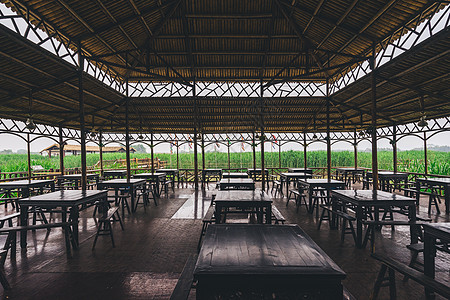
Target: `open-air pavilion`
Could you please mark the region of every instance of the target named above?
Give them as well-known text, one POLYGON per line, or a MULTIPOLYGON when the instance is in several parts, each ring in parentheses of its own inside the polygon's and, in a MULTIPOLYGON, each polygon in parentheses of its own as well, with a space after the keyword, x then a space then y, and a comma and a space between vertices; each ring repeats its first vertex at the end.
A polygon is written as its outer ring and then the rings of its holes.
MULTIPOLYGON (((303 167, 308 169, 307 150, 312 143, 325 143, 327 150, 327 167, 313 172, 331 182, 335 174, 331 159, 332 145, 344 141, 354 147, 355 163, 351 167, 357 168, 357 146, 367 140, 372 146, 372 167, 366 179, 370 189, 376 190, 381 187, 377 159, 377 142, 382 139, 389 140, 393 150, 393 172, 397 173, 397 142, 414 135, 425 149, 424 174, 410 173, 406 179, 415 183, 428 176, 427 139, 450 131, 449 75, 450 71, 450 9, 447 1, 414 1, 410 0, 296 1, 279 0, 241 1, 121 1, 51 1, 1 0, 0 8, 0 133, 20 136, 27 145, 40 138, 47 138, 58 144, 61 152, 68 140, 81 144, 80 190, 94 186, 88 175, 95 172, 103 180, 102 148, 119 142, 127 150, 126 181, 141 171, 131 167, 130 148, 139 143, 148 145, 154 161, 154 146, 166 143, 177 148, 186 143, 193 144, 194 168, 178 171, 186 184, 152 197, 159 198, 159 205, 136 210, 124 217, 125 231, 116 230, 116 248, 100 238, 95 252, 90 247, 97 228, 90 211, 80 213, 80 247, 67 259, 61 236, 47 235, 50 246, 41 243, 44 234, 38 231, 33 246, 29 242, 26 254, 6 260, 5 270, 13 288, 3 295, 21 298, 61 298, 64 291, 70 291, 68 298, 140 298, 165 299, 169 297, 189 255, 195 253, 203 217, 208 209, 202 205, 213 198, 215 184, 201 184, 209 162, 205 161, 205 147, 216 144, 229 145, 247 143, 252 149, 253 169, 262 171, 256 186, 267 192, 288 168, 280 165, 265 176, 265 144, 275 141, 280 152, 287 143, 297 143, 304 151, 303 167), (87 169, 86 149, 88 142, 100 148, 100 167, 94 170, 87 169), (201 211, 185 219, 173 218, 189 197, 201 211), (44 277, 52 279, 57 287, 51 285, 44 277)), ((274 201, 289 224, 297 224, 348 274, 343 285, 358 298, 366 299, 372 290, 380 264, 370 257, 370 250, 356 249, 349 239, 339 247, 340 231, 323 228, 318 232, 316 216, 285 206, 287 195, 274 194, 274 201)), ((409 232, 400 229, 381 242, 380 250, 409 262, 409 232)), ((401 298, 423 297, 423 287, 410 280, 398 293, 401 298)), ((445 203, 441 204, 441 215, 431 214, 433 222, 447 222, 450 205, 444 188, 438 192, 445 203)), ((440 282, 448 282, 448 260, 439 258, 436 264, 440 282)), ((405 185, 395 191, 428 204, 428 194, 412 195, 407 192, 417 186, 405 185)), ((29 158, 27 179, 49 179, 45 174, 33 175, 29 158)), ((70 173, 64 168, 64 155, 60 154, 60 176, 70 173)), ((417 215, 428 222, 427 210, 419 207, 417 215)), ((152 163, 147 169, 149 178, 158 172, 152 163)), ((244 171, 231 168, 229 158, 227 173, 244 171)))

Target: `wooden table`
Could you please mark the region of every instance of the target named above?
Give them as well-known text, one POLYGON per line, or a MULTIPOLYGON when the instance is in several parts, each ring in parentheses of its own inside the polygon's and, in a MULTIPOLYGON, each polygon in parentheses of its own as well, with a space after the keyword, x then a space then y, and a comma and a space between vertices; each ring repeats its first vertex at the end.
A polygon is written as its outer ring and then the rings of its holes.
POLYGON ((237 189, 250 190, 254 190, 255 188, 255 184, 253 180, 249 178, 225 178, 220 180, 219 185, 220 183, 220 190, 237 189))
POLYGON ((127 171, 125 170, 107 170, 103 171, 103 176, 106 178, 123 178, 127 175, 127 171))
POLYGON ((209 182, 211 178, 215 179, 217 178, 218 180, 222 179, 222 169, 205 169, 203 170, 202 171, 202 183, 209 183, 209 182))
MULTIPOLYGON (((444 243, 450 243, 450 223, 431 223, 429 224, 424 224, 423 229, 424 227, 424 274, 431 277, 431 278, 435 278, 435 267, 436 245, 436 240, 439 240, 444 243)), ((426 290, 426 294, 430 294, 432 292, 426 290)))
POLYGON ((312 174, 313 172, 313 170, 309 168, 288 168, 288 172, 292 173, 299 172, 312 174))
MULTIPOLYGON (((363 232, 362 228, 363 226, 362 221, 366 219, 365 210, 372 208, 378 209, 379 208, 402 207, 408 207, 408 214, 409 222, 413 225, 416 221, 416 210, 415 199, 379 190, 333 190, 331 193, 335 204, 335 200, 343 202, 345 204, 350 204, 355 207, 357 227, 356 230, 356 247, 361 248, 362 246, 363 232)), ((411 239, 411 243, 417 243, 417 235, 415 230, 410 225, 411 239)), ((375 214, 375 220, 379 219, 378 214, 375 214)))
POLYGON ((332 180, 324 179, 299 179, 297 184, 303 185, 307 190, 308 188, 309 208, 309 213, 313 214, 313 200, 312 198, 313 190, 317 188, 325 188, 327 191, 329 197, 329 193, 331 189, 344 189, 345 187, 345 183, 341 181, 330 179, 332 180))
MULTIPOLYGON (((393 181, 394 185, 401 183, 403 181, 405 186, 407 185, 408 179, 408 173, 404 173, 388 171, 380 171, 379 173, 378 171, 378 176, 381 190, 390 192, 391 190, 392 184, 391 186, 391 181, 393 181)), ((371 171, 367 171, 367 176, 371 178, 373 173, 371 171)))
POLYGON ((416 196, 417 204, 420 196, 419 191, 420 193, 420 187, 424 185, 430 186, 439 186, 443 188, 444 192, 445 205, 446 213, 449 214, 450 212, 450 178, 417 178, 416 181, 416 189, 417 191, 416 196))
POLYGON ((247 191, 238 190, 226 191, 218 191, 215 197, 214 201, 216 206, 215 207, 216 223, 220 223, 222 220, 222 214, 229 208, 234 208, 238 207, 244 209, 256 211, 258 216, 258 222, 263 224, 263 214, 265 211, 265 222, 269 225, 271 222, 271 211, 272 199, 267 193, 262 191, 258 189, 259 190, 247 191))
MULTIPOLYGON (((74 224, 72 227, 72 233, 77 247, 79 243, 78 234, 78 222, 80 206, 88 204, 93 204, 97 201, 101 201, 107 205, 107 191, 91 190, 61 190, 56 192, 46 193, 41 195, 24 198, 19 200, 21 225, 28 225, 28 207, 52 208, 59 207, 65 211, 69 208, 70 218, 74 224)), ((27 231, 21 231, 21 247, 26 249, 27 241, 27 231)), ((63 213, 62 218, 62 222, 66 222, 66 214, 63 213)))
POLYGON ((40 189, 40 193, 42 193, 44 188, 47 187, 51 189, 51 191, 55 191, 55 184, 54 180, 18 180, 16 181, 4 182, 0 183, 0 189, 11 190, 18 190, 19 197, 29 197, 31 188, 32 189, 40 189))
POLYGON ((282 173, 280 174, 282 187, 285 181, 286 183, 286 194, 284 195, 288 195, 290 182, 292 181, 294 182, 298 182, 299 179, 312 179, 312 175, 311 173, 301 172, 294 172, 290 173, 282 173))
POLYGON ((248 174, 247 173, 231 172, 227 172, 222 174, 222 178, 248 178, 248 174))
POLYGON ((160 196, 161 188, 161 183, 163 183, 166 179, 166 174, 164 173, 141 173, 133 175, 133 178, 142 179, 144 179, 150 182, 154 183, 155 187, 155 191, 157 196, 159 197, 160 196))
MULTIPOLYGON (((74 189, 78 189, 80 186, 81 182, 82 174, 64 174, 66 175, 61 175, 57 176, 58 186, 62 186, 65 181, 69 182, 73 185, 74 189)), ((98 185, 99 179, 99 174, 87 174, 86 177, 87 180, 95 180, 97 185, 98 185)))
POLYGON ((297 225, 284 225, 215 224, 208 226, 194 271, 194 277, 198 282, 196 291, 197 299, 232 299, 238 294, 240 299, 343 299, 343 287, 341 282, 346 276, 343 270, 297 225))
POLYGON ((336 168, 336 172, 339 180, 341 180, 345 182, 347 186, 350 186, 350 179, 352 179, 352 181, 353 185, 356 181, 356 175, 360 174, 362 176, 364 175, 365 169, 361 168, 349 167, 343 167, 339 168, 336 168))
POLYGON ((160 173, 165 173, 167 177, 169 177, 175 184, 175 179, 176 177, 178 184, 178 188, 179 186, 180 179, 179 176, 179 170, 177 169, 156 169, 155 172, 160 173))
MULTIPOLYGON (((111 188, 114 189, 115 193, 116 203, 118 199, 118 193, 119 189, 129 189, 131 197, 131 207, 132 211, 135 211, 135 198, 137 189, 143 189, 145 196, 146 194, 146 181, 143 179, 130 179, 128 182, 127 179, 114 179, 106 181, 99 182, 98 187, 99 190, 111 188)), ((144 199, 144 202, 148 200, 144 199)))
MULTIPOLYGON (((254 169, 250 168, 247 172, 249 176, 249 178, 253 179, 255 182, 258 181, 262 181, 262 169, 254 169)), ((266 168, 264 171, 265 176, 265 180, 267 188, 268 191, 269 189, 269 172, 266 168)))

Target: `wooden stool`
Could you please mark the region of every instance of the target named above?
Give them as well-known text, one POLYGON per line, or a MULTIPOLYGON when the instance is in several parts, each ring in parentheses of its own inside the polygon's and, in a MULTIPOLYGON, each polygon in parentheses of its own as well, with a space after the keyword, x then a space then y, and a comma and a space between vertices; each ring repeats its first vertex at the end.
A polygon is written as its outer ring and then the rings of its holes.
POLYGON ((110 235, 112 243, 113 249, 115 246, 113 234, 112 225, 113 222, 117 221, 119 222, 122 229, 123 231, 124 229, 123 224, 120 217, 120 214, 118 213, 119 207, 111 207, 113 208, 109 208, 106 214, 98 220, 99 222, 98 228, 94 241, 92 248, 93 251, 94 249, 99 235, 110 235))

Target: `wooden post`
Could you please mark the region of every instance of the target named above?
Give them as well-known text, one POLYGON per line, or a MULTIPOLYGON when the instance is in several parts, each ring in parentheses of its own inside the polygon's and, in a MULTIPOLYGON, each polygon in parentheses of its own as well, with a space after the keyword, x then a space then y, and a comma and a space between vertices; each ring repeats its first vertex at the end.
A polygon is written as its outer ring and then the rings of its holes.
POLYGON ((61 124, 59 127, 59 153, 60 167, 60 171, 61 175, 64 175, 64 149, 63 132, 61 124))
POLYGON ((353 143, 354 151, 354 166, 356 170, 358 166, 358 159, 357 144, 358 146, 357 141, 357 136, 356 127, 354 130, 354 139, 353 143))
POLYGON ((262 186, 262 191, 265 191, 265 184, 266 180, 265 175, 264 146, 265 141, 264 128, 264 108, 263 87, 263 82, 261 78, 260 83, 260 108, 261 128, 261 137, 260 135, 261 143, 261 166, 262 186))
MULTIPOLYGON (((130 151, 130 145, 129 126, 129 102, 128 93, 127 91, 126 108, 125 114, 126 124, 126 134, 125 138, 126 142, 126 161, 127 177, 127 181, 129 182, 131 178, 131 170, 130 151)), ((126 80, 126 84, 128 87, 128 80, 126 80)))
POLYGON ((425 174, 428 174, 428 166, 427 149, 427 139, 426 132, 424 132, 424 157, 425 163, 424 161, 425 174))
POLYGON ((197 128, 194 128, 194 169, 195 173, 194 182, 195 190, 198 190, 199 186, 198 175, 199 174, 198 169, 198 156, 197 145, 198 147, 197 138, 197 128))
POLYGON ((371 74, 371 79, 372 101, 372 113, 371 111, 372 119, 372 165, 373 189, 373 190, 377 190, 378 186, 378 170, 377 147, 377 132, 376 127, 377 129, 376 98, 376 78, 375 71, 376 73, 375 66, 375 46, 373 46, 372 52, 372 56, 370 60, 370 66, 372 71, 371 74))
POLYGON ((28 179, 31 180, 32 178, 31 158, 31 156, 30 135, 31 134, 27 133, 27 155, 28 173, 28 179))
POLYGON ((205 149, 204 140, 204 136, 205 135, 201 134, 201 142, 202 158, 202 170, 205 170, 206 166, 205 165, 205 149))
POLYGON ((328 79, 327 81, 327 96, 328 96, 326 100, 326 122, 327 129, 326 127, 326 132, 327 138, 326 136, 327 142, 327 174, 328 182, 332 181, 331 180, 331 150, 330 131, 330 101, 328 93, 328 79))
POLYGON ((279 168, 281 168, 281 141, 278 141, 279 145, 279 168))
POLYGON ((306 136, 306 132, 303 133, 303 137, 304 143, 303 141, 304 151, 304 167, 306 170, 307 166, 307 145, 306 136))
POLYGON ((102 178, 104 173, 103 166, 103 142, 102 131, 100 131, 99 134, 99 153, 100 167, 101 173, 100 171, 100 175, 102 178))
POLYGON ((179 147, 178 142, 177 140, 176 149, 177 168, 179 171, 179 147))
POLYGON ((397 157, 397 142, 396 129, 397 129, 396 125, 393 125, 393 145, 392 143, 393 149, 393 170, 396 174, 397 170, 397 164, 398 166, 397 157))
POLYGON ((84 62, 84 56, 82 55, 81 44, 82 43, 78 43, 78 57, 79 69, 78 69, 79 99, 80 125, 81 135, 81 189, 86 191, 87 185, 87 175, 86 154, 86 136, 85 123, 84 100, 83 78, 84 62))
POLYGON ((154 173, 154 136, 152 131, 151 136, 151 146, 150 144, 151 152, 151 171, 153 175, 154 173))
POLYGON ((230 142, 231 141, 227 140, 227 146, 228 162, 228 166, 229 172, 231 172, 230 161, 230 142))
POLYGON ((252 142, 253 158, 253 169, 256 170, 256 147, 255 132, 253 132, 252 135, 252 142))

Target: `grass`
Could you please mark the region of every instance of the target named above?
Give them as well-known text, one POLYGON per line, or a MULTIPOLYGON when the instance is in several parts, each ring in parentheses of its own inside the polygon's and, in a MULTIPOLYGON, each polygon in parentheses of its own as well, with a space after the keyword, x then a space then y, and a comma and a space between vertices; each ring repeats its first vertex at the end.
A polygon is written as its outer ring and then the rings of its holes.
MULTIPOLYGON (((278 152, 265 152, 265 167, 279 167, 281 161, 281 167, 304 167, 303 151, 290 151, 281 152, 281 158, 278 152)), ((398 170, 417 173, 424 173, 424 152, 418 150, 398 151, 398 170)), ((431 174, 450 175, 450 153, 446 152, 428 151, 428 172, 431 174)), ((0 156, 0 172, 22 172, 27 171, 27 154, 5 154, 0 156)), ((230 168, 253 168, 253 159, 251 151, 241 153, 230 153, 230 168)), ((221 152, 206 152, 206 168, 228 168, 228 154, 221 152)), ((332 153, 332 166, 354 166, 354 155, 352 151, 337 151, 332 153)), ((31 155, 31 166, 39 165, 46 169, 59 169, 59 157, 49 157, 38 155, 31 155)), ((307 155, 308 167, 326 167, 326 151, 309 151, 307 155)), ((378 151, 378 169, 393 170, 393 157, 391 151, 378 151)), ((192 153, 179 153, 179 168, 194 168, 194 162, 192 153)), ((358 166, 371 168, 372 153, 367 152, 358 152, 358 166)), ((176 168, 176 154, 158 153, 154 157, 167 162, 167 167, 176 168)), ((81 167, 81 156, 65 156, 64 161, 65 168, 72 168, 81 167)), ((125 153, 109 153, 103 155, 104 161, 114 161, 118 159, 125 159, 125 153)), ((87 154, 87 166, 94 166, 99 160, 99 154, 87 154)), ((131 158, 150 158, 150 154, 146 153, 131 154, 131 158)), ((104 168, 116 168, 121 166, 116 164, 105 162, 104 168)), ((260 167, 261 155, 257 151, 256 156, 256 164, 260 167)), ((199 152, 199 168, 202 166, 201 154, 199 152)))

